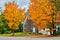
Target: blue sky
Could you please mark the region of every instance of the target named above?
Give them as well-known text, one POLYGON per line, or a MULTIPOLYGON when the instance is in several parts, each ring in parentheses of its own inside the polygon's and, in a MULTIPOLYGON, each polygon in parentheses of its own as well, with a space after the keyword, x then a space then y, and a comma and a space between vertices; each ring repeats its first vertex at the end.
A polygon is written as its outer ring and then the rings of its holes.
POLYGON ((5 3, 15 1, 15 4, 16 2, 19 6, 19 7, 23 9, 24 8, 28 9, 28 8, 30 1, 31 0, 0 0, 0 8, 1 6, 3 11, 5 9, 4 6, 5 3))

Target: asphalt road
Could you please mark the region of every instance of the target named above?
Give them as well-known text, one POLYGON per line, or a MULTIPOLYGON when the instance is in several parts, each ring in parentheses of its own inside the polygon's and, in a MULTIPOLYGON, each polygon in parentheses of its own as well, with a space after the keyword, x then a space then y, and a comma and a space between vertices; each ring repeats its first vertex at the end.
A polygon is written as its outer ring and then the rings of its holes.
POLYGON ((54 38, 55 37, 49 38, 33 38, 21 37, 0 37, 0 40, 60 40, 60 37, 54 38))

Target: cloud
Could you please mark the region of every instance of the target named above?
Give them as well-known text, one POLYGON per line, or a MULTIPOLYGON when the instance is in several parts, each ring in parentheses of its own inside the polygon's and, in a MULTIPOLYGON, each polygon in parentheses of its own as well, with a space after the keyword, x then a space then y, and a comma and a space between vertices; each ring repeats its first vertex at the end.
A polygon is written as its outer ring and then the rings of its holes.
POLYGON ((31 0, 17 0, 16 3, 20 6, 18 7, 24 8, 24 7, 29 5, 30 1, 31 0))
POLYGON ((4 5, 5 3, 14 1, 20 6, 18 7, 24 8, 28 8, 29 2, 30 4, 30 0, 0 0, 0 8, 1 6, 4 11, 4 5))
POLYGON ((3 11, 5 8, 5 6, 4 8, 5 3, 14 1, 12 0, 0 0, 0 6, 3 11))

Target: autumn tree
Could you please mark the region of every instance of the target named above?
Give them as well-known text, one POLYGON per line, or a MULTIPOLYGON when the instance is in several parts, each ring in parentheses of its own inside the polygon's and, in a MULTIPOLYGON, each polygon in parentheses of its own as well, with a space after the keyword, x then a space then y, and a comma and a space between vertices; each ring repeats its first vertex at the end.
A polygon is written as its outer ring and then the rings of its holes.
MULTIPOLYGON (((54 26, 54 23, 53 22, 54 22, 55 16, 54 15, 56 14, 55 10, 54 9, 55 8, 54 4, 51 5, 51 3, 52 1, 51 0, 31 0, 31 5, 30 5, 29 14, 30 14, 30 18, 34 22, 35 25, 38 28, 38 30, 40 30, 45 28, 48 27, 47 25, 48 25, 48 22, 50 24, 51 23, 54 26)), ((51 29, 52 30, 52 28, 51 29)), ((54 1, 53 1, 54 2, 54 1)), ((52 27, 52 26, 51 27, 52 27)))
POLYGON ((5 19, 6 19, 8 24, 9 28, 13 30, 17 30, 18 28, 19 22, 23 21, 24 17, 25 17, 24 12, 24 10, 20 9, 16 3, 12 2, 9 2, 5 4, 5 9, 3 14, 5 19))
MULTIPOLYGON (((29 12, 30 14, 30 18, 35 24, 38 28, 39 30, 46 27, 47 26, 45 26, 47 22, 46 23, 45 19, 49 20, 47 19, 51 17, 51 16, 49 17, 45 16, 49 14, 47 13, 51 14, 51 6, 49 6, 49 0, 39 0, 41 1, 37 0, 33 1, 35 0, 31 0, 32 6, 31 4, 29 12)), ((51 20, 51 19, 50 18, 50 20, 51 20)))
POLYGON ((55 5, 57 13, 56 18, 56 20, 54 21, 59 22, 60 22, 60 0, 56 0, 55 5))

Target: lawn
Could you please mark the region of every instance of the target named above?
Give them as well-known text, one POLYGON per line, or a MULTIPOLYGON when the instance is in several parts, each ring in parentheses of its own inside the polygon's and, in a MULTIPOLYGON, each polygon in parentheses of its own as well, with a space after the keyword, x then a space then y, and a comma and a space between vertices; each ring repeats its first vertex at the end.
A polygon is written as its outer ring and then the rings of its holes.
POLYGON ((14 36, 11 34, 13 33, 9 34, 0 34, 0 36, 4 37, 27 37, 36 38, 40 38, 51 37, 60 37, 60 35, 58 36, 52 36, 44 35, 40 34, 30 33, 18 32, 19 33, 14 33, 14 36))
MULTIPOLYGON (((38 34, 33 33, 29 33, 17 32, 19 33, 14 33, 14 36, 36 36, 38 34)), ((0 34, 0 36, 13 36, 12 33, 10 34, 0 34)))

